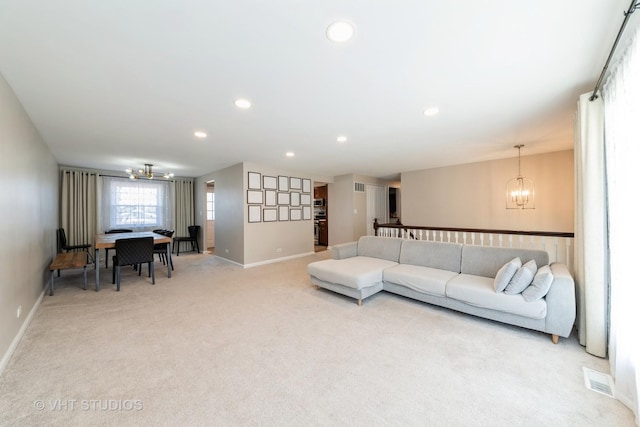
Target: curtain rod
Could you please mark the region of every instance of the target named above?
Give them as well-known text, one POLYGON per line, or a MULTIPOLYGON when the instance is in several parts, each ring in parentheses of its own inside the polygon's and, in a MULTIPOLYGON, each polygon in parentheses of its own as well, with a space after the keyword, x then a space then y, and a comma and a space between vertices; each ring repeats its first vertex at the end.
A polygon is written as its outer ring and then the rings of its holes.
POLYGON ((636 3, 637 0, 632 0, 628 10, 624 13, 625 17, 616 38, 608 57, 591 96, 588 100, 593 101, 598 98, 597 92, 600 88, 601 84, 617 46, 623 32, 630 17, 636 10, 636 9, 640 4, 640 2, 636 3))

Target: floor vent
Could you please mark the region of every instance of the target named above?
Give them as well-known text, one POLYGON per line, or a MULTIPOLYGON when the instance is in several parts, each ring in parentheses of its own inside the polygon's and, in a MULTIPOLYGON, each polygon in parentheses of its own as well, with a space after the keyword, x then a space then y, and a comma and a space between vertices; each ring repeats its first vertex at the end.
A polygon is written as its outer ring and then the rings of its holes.
POLYGON ((354 185, 354 192, 365 192, 365 184, 363 183, 355 182, 354 185))
POLYGON ((606 374, 584 367, 583 367, 585 386, 589 389, 595 392, 603 394, 612 398, 614 398, 614 383, 613 379, 610 375, 606 374))

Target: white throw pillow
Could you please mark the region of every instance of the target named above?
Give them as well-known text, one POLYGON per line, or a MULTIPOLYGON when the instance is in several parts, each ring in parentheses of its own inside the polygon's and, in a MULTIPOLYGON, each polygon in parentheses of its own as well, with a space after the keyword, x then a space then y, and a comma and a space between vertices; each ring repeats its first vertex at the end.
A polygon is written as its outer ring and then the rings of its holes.
POLYGON ((554 279, 554 278, 549 265, 541 266, 534 277, 533 281, 522 293, 523 298, 528 302, 534 301, 543 298, 548 292, 554 279))
POLYGON ((494 288, 496 292, 503 292, 506 287, 509 283, 511 279, 517 271, 521 266, 521 261, 518 257, 513 259, 507 263, 498 271, 494 280, 494 288))
POLYGON ((519 294, 527 288, 532 282, 537 271, 537 266, 535 260, 530 260, 521 267, 516 272, 505 289, 503 293, 512 295, 519 294))

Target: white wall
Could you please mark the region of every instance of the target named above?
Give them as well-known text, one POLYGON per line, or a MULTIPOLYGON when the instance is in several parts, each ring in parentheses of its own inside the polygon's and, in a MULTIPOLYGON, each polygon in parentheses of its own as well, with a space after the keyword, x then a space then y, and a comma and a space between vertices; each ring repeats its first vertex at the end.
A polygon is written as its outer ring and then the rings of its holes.
POLYGON ((505 210, 505 188, 507 181, 517 175, 517 158, 504 159, 402 173, 401 177, 402 187, 402 223, 406 225, 428 226, 561 232, 574 232, 574 183, 573 150, 562 151, 522 157, 521 173, 535 182, 536 210, 505 210))
POLYGON ((4 242, 0 247, 0 354, 2 358, 1 371, 4 366, 28 315, 38 301, 49 279, 48 267, 56 252, 56 230, 58 222, 58 165, 50 150, 44 143, 10 87, 0 74, 0 145, 2 152, 0 156, 0 181, 3 185, 0 200, 0 233, 4 242), (22 316, 17 319, 17 308, 22 305, 22 316))

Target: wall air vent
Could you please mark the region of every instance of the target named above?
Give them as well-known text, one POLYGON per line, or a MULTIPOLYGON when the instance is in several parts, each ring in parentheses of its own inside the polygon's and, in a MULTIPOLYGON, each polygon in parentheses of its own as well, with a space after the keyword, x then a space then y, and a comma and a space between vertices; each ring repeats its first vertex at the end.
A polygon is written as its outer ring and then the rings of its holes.
POLYGON ((355 182, 354 185, 354 192, 365 192, 365 184, 363 183, 355 182))

